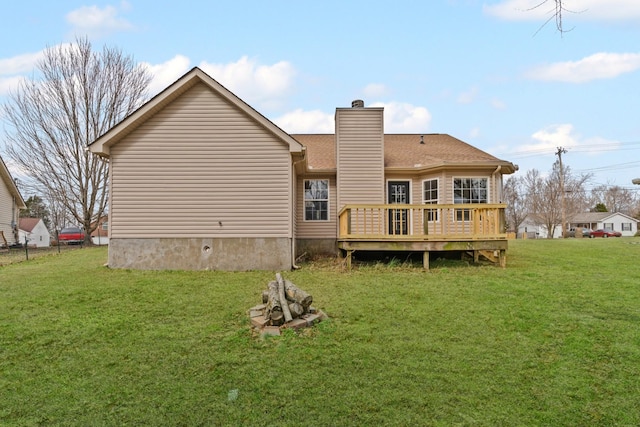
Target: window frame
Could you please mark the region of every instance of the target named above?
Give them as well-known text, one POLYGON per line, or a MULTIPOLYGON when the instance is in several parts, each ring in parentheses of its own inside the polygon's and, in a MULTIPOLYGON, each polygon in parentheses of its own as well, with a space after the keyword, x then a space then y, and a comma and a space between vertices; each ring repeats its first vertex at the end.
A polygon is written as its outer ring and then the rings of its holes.
POLYGON ((621 231, 633 231, 633 224, 630 222, 626 223, 624 221, 621 225, 621 231))
MULTIPOLYGON (((490 181, 488 177, 484 176, 479 176, 457 177, 453 176, 452 179, 452 190, 453 204, 486 204, 490 203, 490 181), (468 180, 471 185, 473 180, 482 180, 486 183, 483 189, 485 193, 484 201, 474 201, 470 197, 470 201, 464 201, 460 202, 456 201, 456 180, 468 180)), ((470 214, 469 210, 463 209, 454 209, 454 220, 462 222, 470 221, 470 214)), ((463 192, 465 191, 469 191, 469 197, 474 189, 470 184, 468 188, 460 187, 459 190, 463 192)))
MULTIPOLYGON (((440 186, 439 188, 440 178, 430 178, 428 179, 422 179, 422 204, 426 205, 431 204, 440 204, 440 186), (424 188, 427 183, 431 183, 435 182, 435 191, 436 195, 435 199, 431 198, 427 200, 426 195, 427 191, 432 192, 434 191, 434 187, 427 190, 424 188)), ((437 210, 428 210, 427 217, 429 222, 439 222, 440 219, 437 210)))
MULTIPOLYGON (((330 221, 330 180, 327 178, 307 178, 303 180, 303 220, 306 222, 326 222, 330 221), (307 183, 312 181, 325 182, 326 184, 326 198, 319 198, 307 199, 307 183), (326 203, 326 218, 315 219, 307 217, 307 202, 316 203, 326 203)), ((322 210, 315 210, 313 211, 322 213, 322 210)), ((322 191, 323 189, 319 190, 322 191)))

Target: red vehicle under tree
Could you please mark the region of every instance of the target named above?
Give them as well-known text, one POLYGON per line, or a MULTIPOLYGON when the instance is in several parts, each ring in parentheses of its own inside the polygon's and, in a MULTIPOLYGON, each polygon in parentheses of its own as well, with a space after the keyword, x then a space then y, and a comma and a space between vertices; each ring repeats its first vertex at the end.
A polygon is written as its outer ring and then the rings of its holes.
POLYGON ((80 244, 84 242, 85 236, 84 232, 80 228, 74 227, 68 227, 62 229, 58 235, 58 239, 59 243, 72 244, 80 244))

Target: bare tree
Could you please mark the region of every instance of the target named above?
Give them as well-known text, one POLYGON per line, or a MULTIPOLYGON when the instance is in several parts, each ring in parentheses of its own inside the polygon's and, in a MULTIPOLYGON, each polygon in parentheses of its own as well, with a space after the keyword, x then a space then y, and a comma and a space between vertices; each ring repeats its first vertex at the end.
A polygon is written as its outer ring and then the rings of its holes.
POLYGON ((38 76, 22 82, 16 91, 9 94, 9 102, 3 106, 4 115, 10 127, 6 132, 7 154, 17 166, 28 174, 33 188, 39 194, 44 194, 53 210, 61 207, 86 230, 87 239, 106 207, 109 163, 87 151, 86 146, 140 106, 147 96, 147 88, 151 77, 147 70, 117 49, 105 47, 98 53, 93 51, 87 38, 78 38, 74 43, 46 48, 43 59, 37 64, 38 76))
POLYGON ((633 215, 638 199, 634 192, 619 186, 599 185, 591 190, 591 206, 594 207, 599 204, 603 204, 609 212, 619 212, 628 215, 633 215))
POLYGON ((505 183, 503 191, 504 200, 507 205, 505 210, 506 218, 509 230, 517 231, 520 226, 524 221, 528 213, 528 207, 526 201, 526 194, 525 181, 524 177, 516 176, 511 176, 505 183))
MULTIPOLYGON (((526 202, 530 212, 547 230, 549 238, 553 237, 556 227, 562 224, 562 189, 559 162, 555 161, 550 176, 544 177, 535 169, 528 171, 524 178, 526 191, 526 202)), ((575 214, 585 211, 587 206, 587 200, 584 186, 592 176, 588 174, 576 176, 572 175, 570 168, 566 165, 563 169, 564 181, 564 197, 566 220, 570 221, 575 214)))

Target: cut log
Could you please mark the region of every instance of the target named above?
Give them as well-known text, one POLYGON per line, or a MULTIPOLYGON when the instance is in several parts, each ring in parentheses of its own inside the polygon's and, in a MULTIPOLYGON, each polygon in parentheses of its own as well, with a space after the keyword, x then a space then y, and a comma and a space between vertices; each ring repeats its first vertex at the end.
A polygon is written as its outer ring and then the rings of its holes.
POLYGON ((282 312, 283 311, 274 311, 270 313, 269 323, 273 326, 279 326, 283 324, 284 324, 284 316, 282 312))
POLYGON ((296 302, 300 304, 306 309, 311 305, 313 301, 313 297, 309 294, 303 290, 299 288, 291 282, 287 280, 284 280, 286 297, 291 301, 296 302))
POLYGON ((266 310, 266 317, 270 320, 271 324, 276 325, 282 324, 283 316, 282 312, 282 308, 279 295, 277 282, 273 281, 269 282, 267 291, 268 295, 266 310))
POLYGON ((284 315, 285 322, 289 322, 293 319, 289 310, 288 305, 286 301, 284 281, 280 273, 276 273, 276 278, 279 295, 281 301, 282 311, 284 315))
POLYGON ((305 308, 300 304, 296 302, 291 302, 293 303, 288 304, 289 309, 291 314, 294 319, 299 317, 305 314, 305 308))

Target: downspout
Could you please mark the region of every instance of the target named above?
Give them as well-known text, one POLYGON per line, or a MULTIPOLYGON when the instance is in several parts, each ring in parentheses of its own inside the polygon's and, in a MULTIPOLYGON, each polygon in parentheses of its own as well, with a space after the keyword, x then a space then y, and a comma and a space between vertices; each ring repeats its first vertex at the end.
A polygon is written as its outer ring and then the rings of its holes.
POLYGON ((497 166, 496 170, 492 172, 492 178, 494 190, 494 203, 497 203, 498 197, 498 189, 497 185, 496 174, 500 172, 502 167, 500 164, 499 166, 497 166))
POLYGON ((297 211, 296 207, 297 199, 297 188, 296 165, 306 160, 306 147, 302 147, 302 156, 300 160, 292 162, 292 200, 291 220, 292 228, 291 255, 291 265, 293 270, 296 270, 300 268, 299 266, 295 264, 296 256, 296 230, 297 224, 295 220, 295 216, 297 211))

